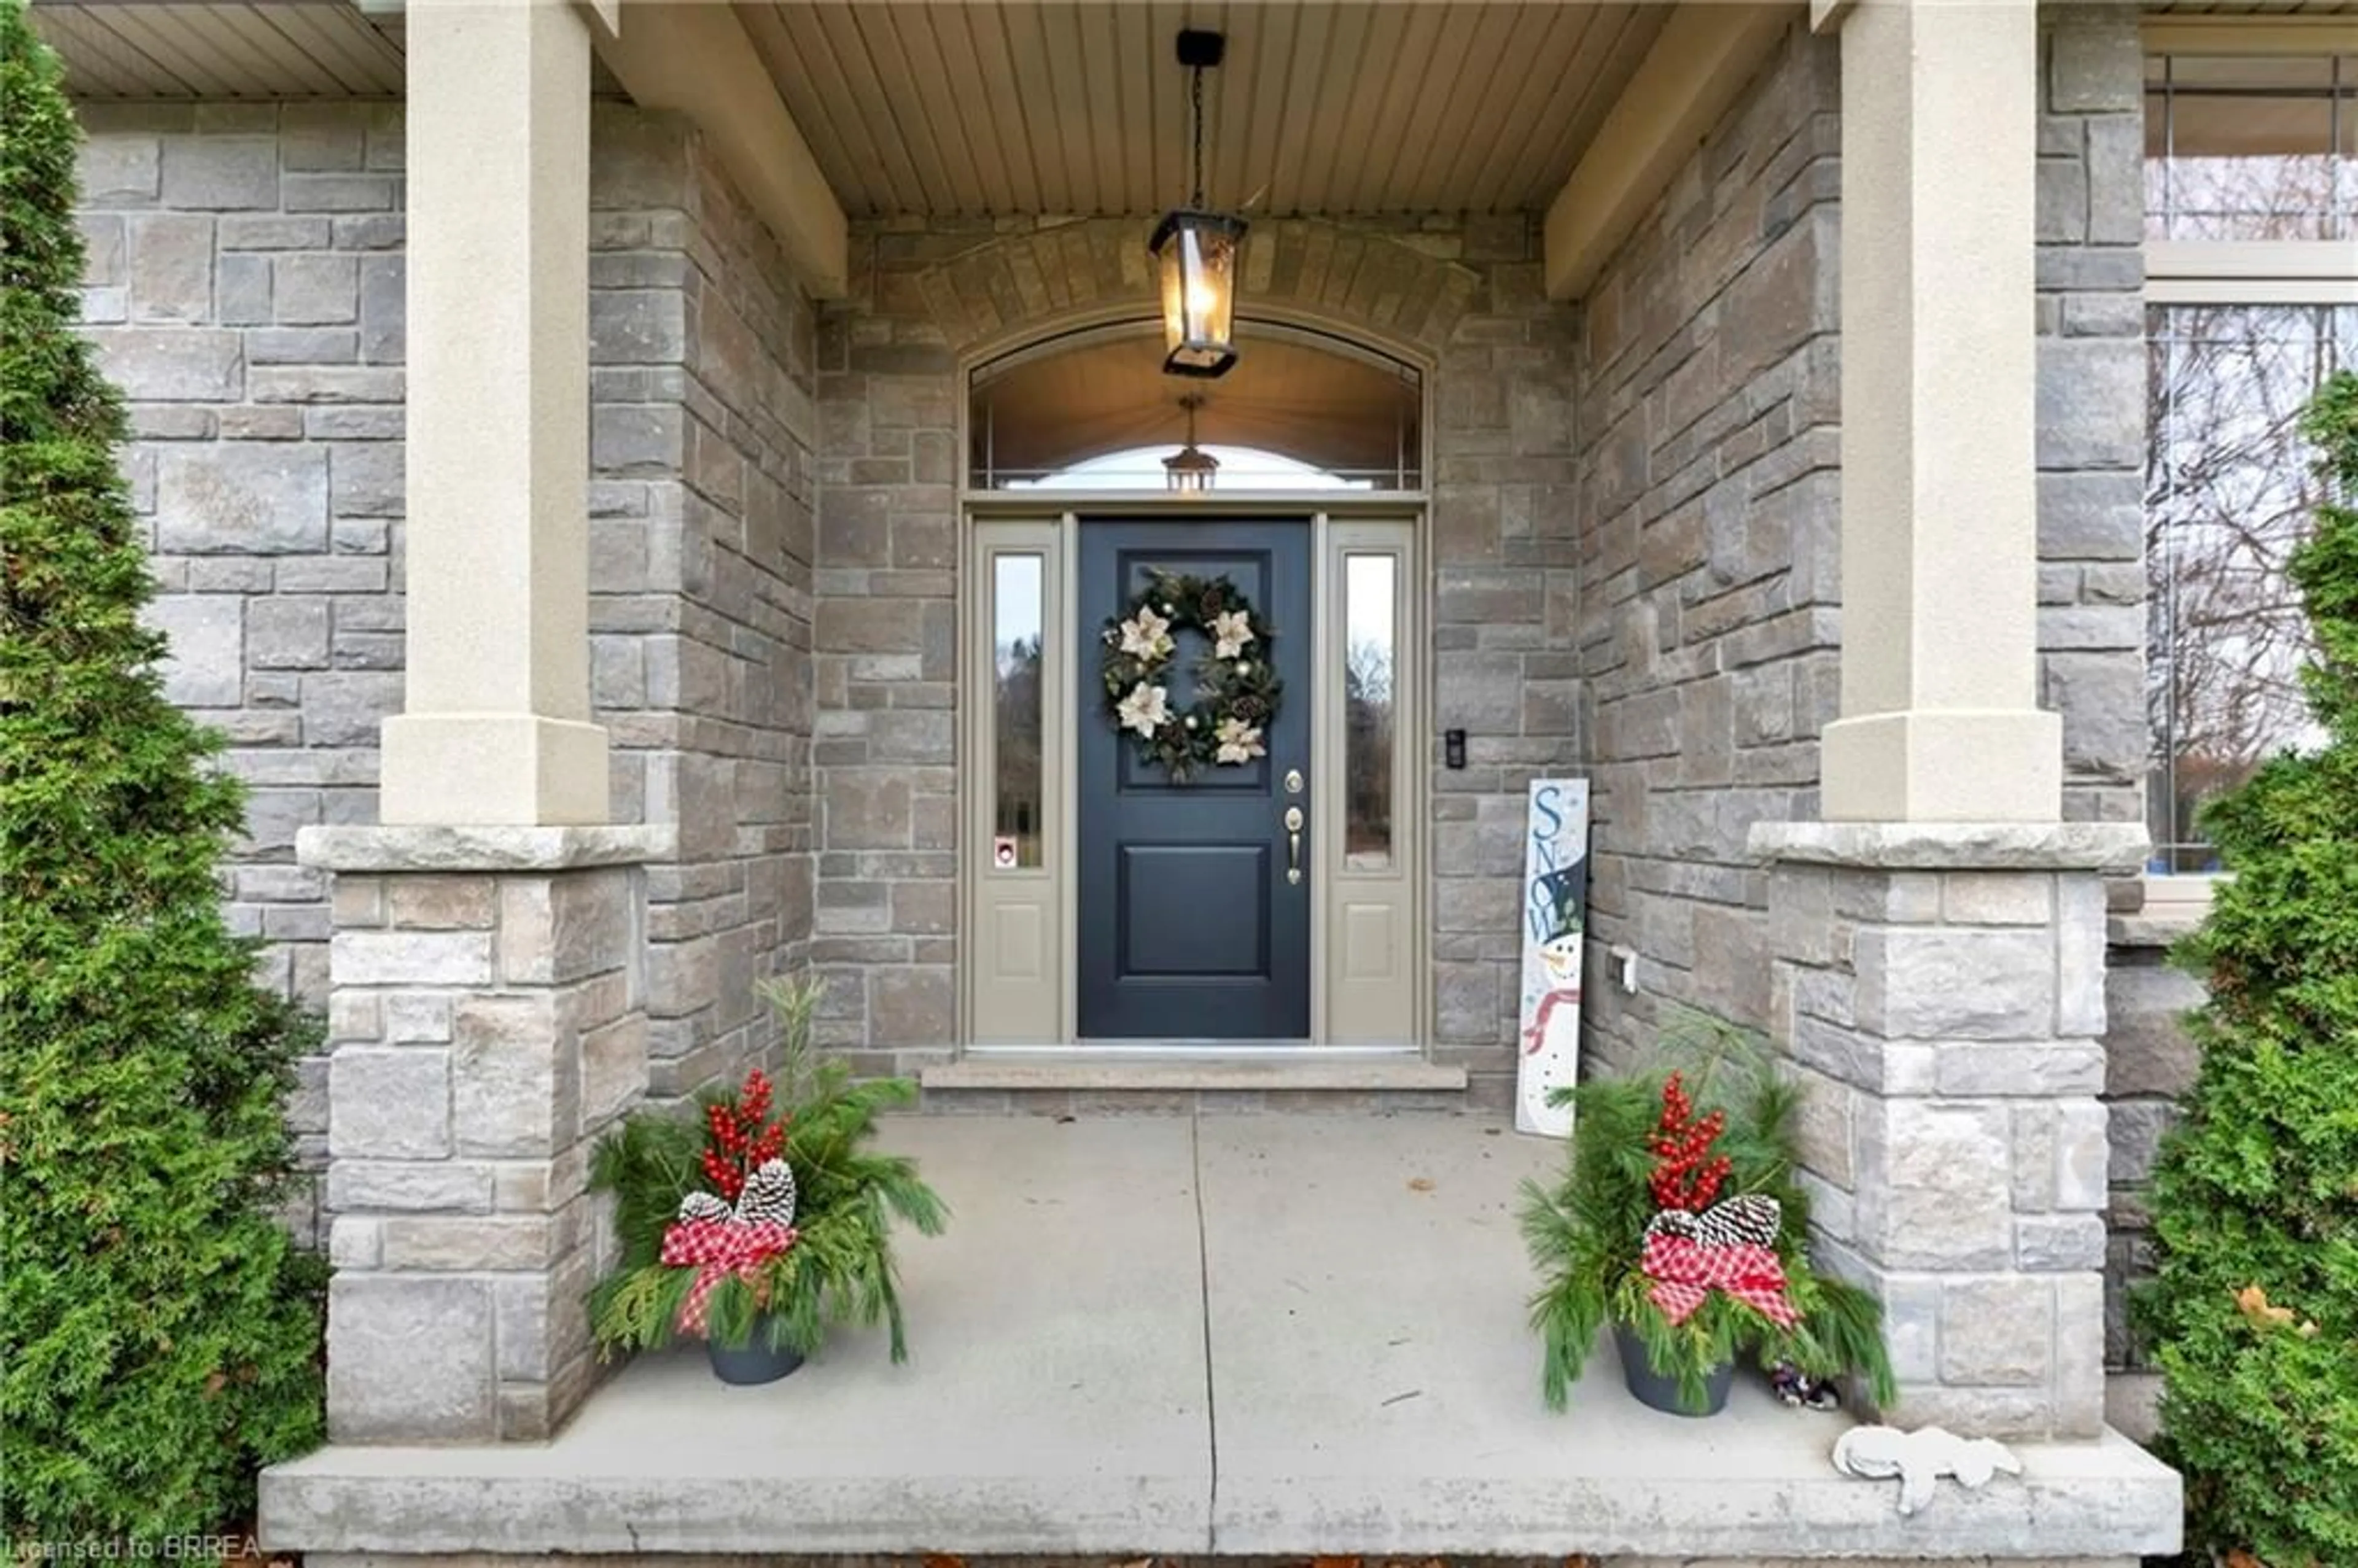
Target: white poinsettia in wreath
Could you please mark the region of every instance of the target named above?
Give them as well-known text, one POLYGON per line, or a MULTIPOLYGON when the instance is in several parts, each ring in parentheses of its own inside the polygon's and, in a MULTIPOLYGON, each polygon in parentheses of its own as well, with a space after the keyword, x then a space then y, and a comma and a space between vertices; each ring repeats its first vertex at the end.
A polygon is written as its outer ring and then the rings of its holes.
POLYGON ((1133 687, 1130 694, 1121 699, 1117 709, 1122 728, 1136 730, 1142 737, 1150 739, 1171 719, 1166 687, 1141 683, 1133 687))
POLYGON ((1120 615, 1108 619, 1101 637, 1106 650, 1100 679, 1105 710, 1120 732, 1133 737, 1141 757, 1163 765, 1173 780, 1183 780, 1201 765, 1242 766, 1267 755, 1267 734, 1277 715, 1282 685, 1269 658, 1272 632, 1229 578, 1157 574, 1120 615), (1183 708, 1173 699, 1173 664, 1181 632, 1197 633, 1209 643, 1209 653, 1195 666, 1195 701, 1183 708))

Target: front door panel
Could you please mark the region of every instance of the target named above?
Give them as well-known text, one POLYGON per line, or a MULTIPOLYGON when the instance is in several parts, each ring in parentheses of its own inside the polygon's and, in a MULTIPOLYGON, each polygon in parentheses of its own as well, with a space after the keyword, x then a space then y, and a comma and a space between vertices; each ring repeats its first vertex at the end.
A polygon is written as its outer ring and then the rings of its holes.
MULTIPOLYGON (((1288 792, 1288 773, 1309 777, 1311 721, 1311 550, 1307 521, 1278 522, 1082 522, 1079 609, 1084 647, 1078 772, 1078 1033, 1085 1039, 1303 1040, 1308 1036, 1312 828, 1305 819, 1295 849, 1284 820, 1289 806, 1309 813, 1310 791, 1288 792), (1098 630, 1160 572, 1230 579, 1272 633, 1269 654, 1284 686, 1263 757, 1240 766, 1205 766, 1177 784, 1103 712, 1098 683, 1098 630)), ((1170 666, 1174 709, 1195 702, 1191 672, 1206 649, 1192 633, 1183 636, 1170 666)))

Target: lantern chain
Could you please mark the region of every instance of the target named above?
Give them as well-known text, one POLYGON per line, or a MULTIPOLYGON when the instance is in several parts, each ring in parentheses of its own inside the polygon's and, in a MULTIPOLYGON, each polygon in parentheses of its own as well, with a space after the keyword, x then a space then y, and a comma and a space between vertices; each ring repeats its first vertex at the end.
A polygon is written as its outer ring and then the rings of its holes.
POLYGON ((1197 66, 1191 69, 1191 114, 1193 146, 1193 191, 1190 206, 1200 211, 1205 205, 1203 168, 1203 67, 1197 66))

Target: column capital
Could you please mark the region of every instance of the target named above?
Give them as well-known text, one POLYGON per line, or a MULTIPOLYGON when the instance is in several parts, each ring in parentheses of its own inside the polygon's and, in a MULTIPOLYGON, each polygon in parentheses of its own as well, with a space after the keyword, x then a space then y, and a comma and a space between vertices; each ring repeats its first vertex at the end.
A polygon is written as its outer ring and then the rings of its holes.
POLYGON ((1877 870, 1950 871, 2131 871, 2140 867, 2150 841, 2142 825, 2123 823, 1890 822, 1757 822, 1749 830, 1747 848, 1751 856, 1765 861, 1877 870))
POLYGON ((295 845, 298 864, 338 872, 379 874, 459 871, 553 871, 671 860, 677 853, 677 829, 672 826, 500 827, 314 825, 298 829, 295 845))

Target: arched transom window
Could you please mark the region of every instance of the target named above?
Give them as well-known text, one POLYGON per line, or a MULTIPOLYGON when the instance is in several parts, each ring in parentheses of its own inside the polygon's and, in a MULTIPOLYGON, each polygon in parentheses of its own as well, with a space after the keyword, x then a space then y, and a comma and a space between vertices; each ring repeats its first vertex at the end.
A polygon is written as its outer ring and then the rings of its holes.
POLYGON ((1234 492, 1332 490, 1414 491, 1422 487, 1422 384, 1416 369, 1374 351, 1316 331, 1270 323, 1239 323, 1238 365, 1217 381, 1166 375, 1160 324, 1149 321, 1070 334, 1027 347, 977 368, 970 383, 969 484, 978 489, 1042 488, 1099 491, 1161 491, 1174 487, 1172 460, 1192 445, 1217 466, 1179 465, 1210 480, 1189 487, 1234 492))

